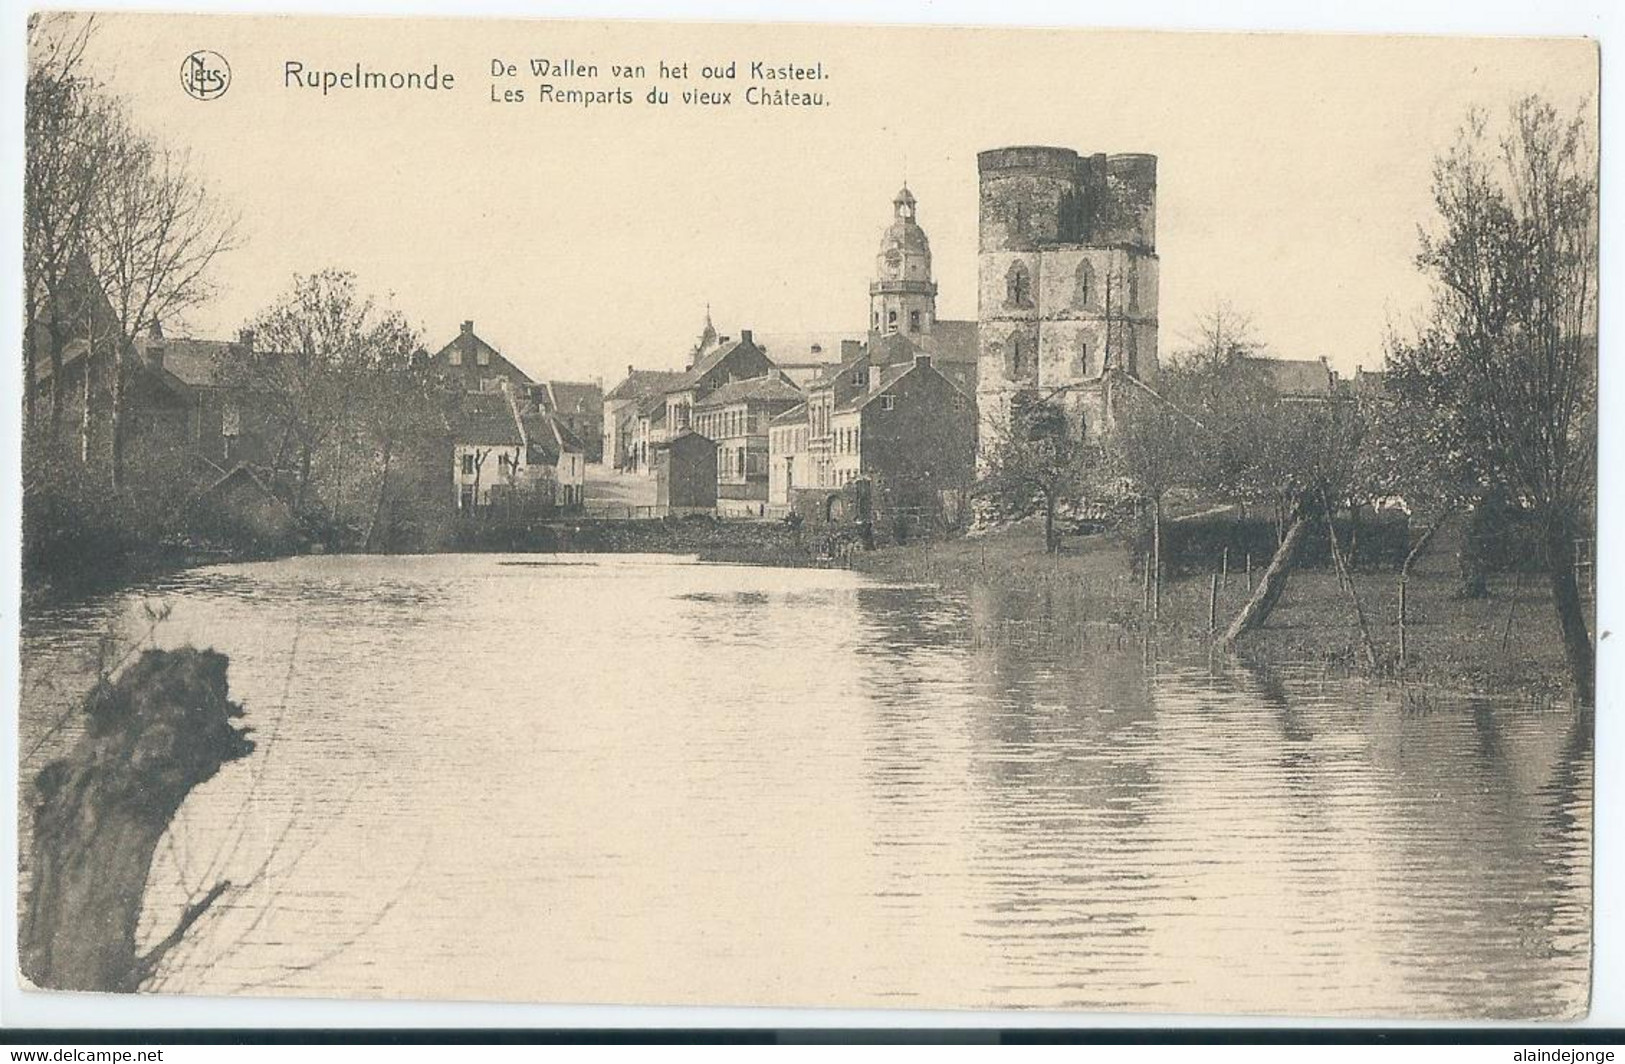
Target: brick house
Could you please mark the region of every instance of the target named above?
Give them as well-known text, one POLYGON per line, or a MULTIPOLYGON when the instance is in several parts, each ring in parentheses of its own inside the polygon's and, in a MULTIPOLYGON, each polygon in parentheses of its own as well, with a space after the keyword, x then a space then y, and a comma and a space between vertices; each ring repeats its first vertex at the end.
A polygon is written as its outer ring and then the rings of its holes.
POLYGON ((431 365, 436 374, 460 390, 470 392, 497 391, 503 381, 522 390, 536 386, 535 381, 475 333, 473 320, 465 320, 461 325, 459 335, 432 356, 431 365))
POLYGON ((560 424, 582 445, 587 461, 597 464, 603 462, 604 414, 605 407, 603 389, 599 383, 552 380, 532 388, 531 395, 537 405, 555 416, 560 424))
POLYGON ((683 371, 640 370, 628 364, 626 378, 604 396, 602 416, 602 460, 614 470, 629 470, 638 466, 638 421, 641 408, 653 398, 664 395, 665 390, 678 384, 684 375, 683 371))
POLYGON ((585 455, 582 446, 551 414, 526 401, 512 385, 493 391, 473 391, 462 394, 448 419, 455 507, 468 513, 510 500, 530 499, 545 506, 575 507, 583 500, 585 455))
POLYGON ((774 372, 755 378, 726 383, 695 404, 693 415, 696 430, 716 442, 718 450, 718 511, 760 516, 764 512, 769 492, 769 422, 776 416, 805 402, 801 391, 774 372))

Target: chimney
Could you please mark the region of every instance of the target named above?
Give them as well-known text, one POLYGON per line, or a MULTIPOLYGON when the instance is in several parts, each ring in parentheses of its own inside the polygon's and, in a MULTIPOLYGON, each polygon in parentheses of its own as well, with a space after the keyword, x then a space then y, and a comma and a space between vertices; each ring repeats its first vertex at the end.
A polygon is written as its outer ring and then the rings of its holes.
POLYGON ((153 339, 163 339, 164 335, 160 320, 155 317, 150 321, 148 333, 149 337, 153 339))
POLYGON ((461 333, 466 334, 473 334, 474 320, 466 320, 461 323, 461 333))
POLYGON ((632 364, 628 364, 627 369, 627 376, 630 378, 634 373, 634 367, 632 364))
POLYGON ((238 340, 239 345, 248 351, 252 351, 254 347, 255 331, 250 328, 239 329, 238 340))
POLYGON ((927 353, 917 353, 914 358, 914 362, 917 367, 924 367, 928 368, 932 366, 932 356, 927 353))
POLYGON ((882 369, 879 365, 871 364, 868 368, 868 391, 873 392, 877 391, 881 388, 882 369))
POLYGON ((164 360, 165 348, 161 345, 147 347, 146 352, 148 363, 155 368, 162 369, 164 365, 164 360))
POLYGON ((743 342, 749 344, 753 344, 752 330, 746 329, 741 331, 741 337, 743 342))

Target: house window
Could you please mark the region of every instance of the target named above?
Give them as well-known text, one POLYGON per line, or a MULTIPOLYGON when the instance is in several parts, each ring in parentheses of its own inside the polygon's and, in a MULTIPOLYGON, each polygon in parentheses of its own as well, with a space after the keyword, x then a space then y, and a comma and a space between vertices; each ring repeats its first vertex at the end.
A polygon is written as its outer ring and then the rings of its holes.
POLYGON ((863 386, 865 379, 865 372, 861 367, 852 371, 849 378, 852 386, 863 386))
POLYGON ((911 310, 909 314, 909 328, 911 332, 917 333, 921 331, 921 312, 918 310, 911 310))
POLYGON ((472 453, 461 455, 461 462, 462 474, 466 476, 471 476, 475 474, 476 470, 475 456, 472 453))
POLYGON ((477 365, 483 367, 489 365, 490 361, 489 354, 489 350, 482 346, 477 349, 476 356, 477 365))
POLYGON ((472 509, 477 503, 475 489, 472 485, 463 485, 460 491, 459 505, 463 509, 472 509))
POLYGON ((232 438, 240 435, 240 411, 236 402, 228 399, 222 404, 221 423, 221 433, 223 437, 232 438))
POLYGON ((454 345, 451 350, 449 356, 449 364, 453 366, 461 366, 463 361, 460 347, 454 345))
POLYGON ((891 411, 895 409, 895 396, 887 394, 881 397, 880 402, 880 406, 883 411, 891 411))

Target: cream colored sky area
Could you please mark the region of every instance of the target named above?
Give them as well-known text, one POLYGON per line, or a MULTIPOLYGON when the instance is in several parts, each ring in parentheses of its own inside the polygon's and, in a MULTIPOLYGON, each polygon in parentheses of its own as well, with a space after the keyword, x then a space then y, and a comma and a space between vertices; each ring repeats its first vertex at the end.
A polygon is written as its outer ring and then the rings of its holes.
POLYGON ((974 317, 978 150, 1027 143, 1159 156, 1162 352, 1175 348, 1197 313, 1221 297, 1252 314, 1261 336, 1284 356, 1328 356, 1341 370, 1377 363, 1386 322, 1408 322, 1427 291, 1413 266, 1418 224, 1428 219, 1430 164, 1473 104, 1500 110, 1519 93, 1542 92, 1570 107, 1595 99, 1597 52, 1588 41, 1097 33, 1081 31, 119 15, 105 16, 90 59, 110 87, 131 98, 138 120, 175 146, 187 146, 217 192, 242 212, 247 242, 220 264, 221 295, 186 324, 194 335, 229 335, 300 273, 334 266, 354 270, 370 290, 389 294, 437 347, 465 320, 534 374, 617 379, 627 365, 678 366, 709 302, 723 332, 862 329, 876 245, 905 172, 934 250, 941 317, 974 317), (491 103, 493 59, 525 66, 540 58, 598 64, 599 80, 547 79, 562 87, 612 88, 611 64, 739 64, 733 83, 665 82, 674 102, 658 110, 640 102, 655 79, 626 82, 640 103, 620 108, 540 104, 529 73, 499 85, 527 90, 524 104, 491 103), (283 85, 286 61, 314 68, 453 72, 454 90, 315 92, 283 85), (824 64, 827 107, 746 107, 749 62, 824 64), (183 56, 205 47, 226 56, 234 74, 227 94, 207 103, 187 97, 178 78, 183 56), (730 107, 682 105, 683 87, 734 92, 730 107))

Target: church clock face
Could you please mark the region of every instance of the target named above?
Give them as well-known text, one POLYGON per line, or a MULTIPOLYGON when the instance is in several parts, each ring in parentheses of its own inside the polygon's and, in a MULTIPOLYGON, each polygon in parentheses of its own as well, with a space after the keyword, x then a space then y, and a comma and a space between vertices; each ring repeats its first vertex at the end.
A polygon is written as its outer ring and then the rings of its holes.
POLYGON ((886 253, 885 260, 888 267, 895 271, 900 267, 902 260, 901 254, 897 249, 892 249, 886 253))

